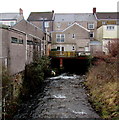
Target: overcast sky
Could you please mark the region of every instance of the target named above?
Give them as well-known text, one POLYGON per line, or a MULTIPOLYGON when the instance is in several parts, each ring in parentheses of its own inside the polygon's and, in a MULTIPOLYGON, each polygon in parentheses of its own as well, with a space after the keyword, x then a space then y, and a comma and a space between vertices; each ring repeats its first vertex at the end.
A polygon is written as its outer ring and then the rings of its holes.
POLYGON ((95 7, 97 8, 97 12, 116 12, 117 10, 117 3, 119 0, 1 0, 0 5, 0 13, 11 12, 19 12, 19 8, 21 8, 23 9, 25 20, 29 16, 30 12, 37 12, 50 11, 54 10, 56 14, 57 13, 91 13, 94 6, 95 7))

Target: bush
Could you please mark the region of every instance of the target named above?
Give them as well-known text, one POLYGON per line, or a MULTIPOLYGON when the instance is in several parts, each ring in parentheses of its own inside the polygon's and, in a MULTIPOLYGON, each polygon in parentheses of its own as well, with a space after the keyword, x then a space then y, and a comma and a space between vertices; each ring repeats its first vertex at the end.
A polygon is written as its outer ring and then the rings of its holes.
POLYGON ((119 39, 114 39, 116 40, 111 40, 111 43, 110 41, 107 47, 109 49, 109 53, 111 57, 116 57, 119 53, 119 39))
POLYGON ((26 65, 25 72, 25 76, 23 84, 24 88, 23 89, 24 92, 33 92, 38 88, 40 88, 42 83, 46 76, 48 76, 50 72, 50 60, 49 58, 44 56, 45 57, 40 58, 39 60, 35 61, 32 63, 28 65, 26 65))

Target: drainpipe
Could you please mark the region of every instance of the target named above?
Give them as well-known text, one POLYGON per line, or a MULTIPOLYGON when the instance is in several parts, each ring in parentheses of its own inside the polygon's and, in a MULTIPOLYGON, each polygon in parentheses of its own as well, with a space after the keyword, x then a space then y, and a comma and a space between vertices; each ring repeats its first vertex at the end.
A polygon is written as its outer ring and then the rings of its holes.
POLYGON ((26 33, 26 37, 25 48, 25 52, 26 64, 27 62, 27 41, 28 37, 26 33))

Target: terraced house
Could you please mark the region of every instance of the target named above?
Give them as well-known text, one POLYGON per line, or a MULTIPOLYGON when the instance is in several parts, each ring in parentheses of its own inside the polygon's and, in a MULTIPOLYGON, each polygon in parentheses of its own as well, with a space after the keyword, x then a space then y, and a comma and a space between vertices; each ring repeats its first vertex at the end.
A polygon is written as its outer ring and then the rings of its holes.
POLYGON ((1 26, 0 28, 3 32, 2 36, 3 56, 0 57, 3 61, 4 65, 9 68, 12 74, 14 74, 24 70, 25 64, 28 64, 32 62, 34 58, 38 56, 49 55, 53 57, 78 57, 88 55, 93 55, 98 53, 102 53, 108 54, 109 50, 106 47, 107 45, 111 40, 118 39, 117 34, 118 27, 117 26, 117 13, 109 12, 108 13, 102 12, 96 12, 96 8, 93 8, 93 12, 91 13, 54 13, 54 11, 48 12, 31 12, 27 20, 24 20, 23 14, 23 10, 21 9, 20 8, 19 13, 4 13, 0 14, 1 18, 0 19, 1 26), (37 50, 38 54, 36 56, 36 52, 37 50))
POLYGON ((23 19, 24 19, 23 12, 23 11, 20 7, 19 12, 20 13, 0 13, 0 24, 8 25, 9 26, 13 26, 14 25, 23 19))
POLYGON ((45 35, 44 40, 45 38, 48 44, 45 45, 46 53, 48 56, 49 54, 49 52, 51 48, 51 31, 53 31, 53 27, 54 17, 54 12, 52 9, 52 12, 31 12, 27 20, 28 21, 36 26, 41 29, 43 30, 41 31, 43 31, 45 35))
POLYGON ((119 13, 115 12, 96 12, 96 7, 94 13, 94 14, 97 21, 97 35, 96 39, 102 43, 102 50, 104 54, 109 54, 109 47, 112 42, 117 42, 117 41, 119 38, 118 33, 117 35, 119 28, 118 23, 119 17, 118 15, 119 13))
POLYGON ((51 53, 53 57, 54 54, 60 56, 74 57, 78 55, 78 56, 83 55, 90 55, 90 42, 95 40, 96 36, 96 34, 97 22, 95 17, 93 13, 57 13, 55 15, 53 28, 54 28, 52 32, 52 49, 51 53), (59 52, 54 52, 54 50, 57 51, 59 52))

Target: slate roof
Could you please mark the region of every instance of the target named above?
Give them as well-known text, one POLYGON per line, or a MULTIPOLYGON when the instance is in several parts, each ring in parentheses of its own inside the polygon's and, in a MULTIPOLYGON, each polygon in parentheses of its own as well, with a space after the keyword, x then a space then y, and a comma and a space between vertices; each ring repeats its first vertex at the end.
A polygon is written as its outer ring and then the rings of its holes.
POLYGON ((18 13, 0 13, 0 20, 17 20, 17 18, 21 15, 18 13))
POLYGON ((53 18, 53 12, 31 12, 27 20, 30 21, 44 21, 42 20, 51 21, 53 18))
POLYGON ((95 17, 92 13, 56 13, 55 16, 55 22, 64 22, 62 21, 67 22, 83 21, 95 21, 96 20, 95 17))
POLYGON ((115 12, 97 12, 96 15, 97 19, 117 19, 118 18, 119 20, 119 13, 115 12))

